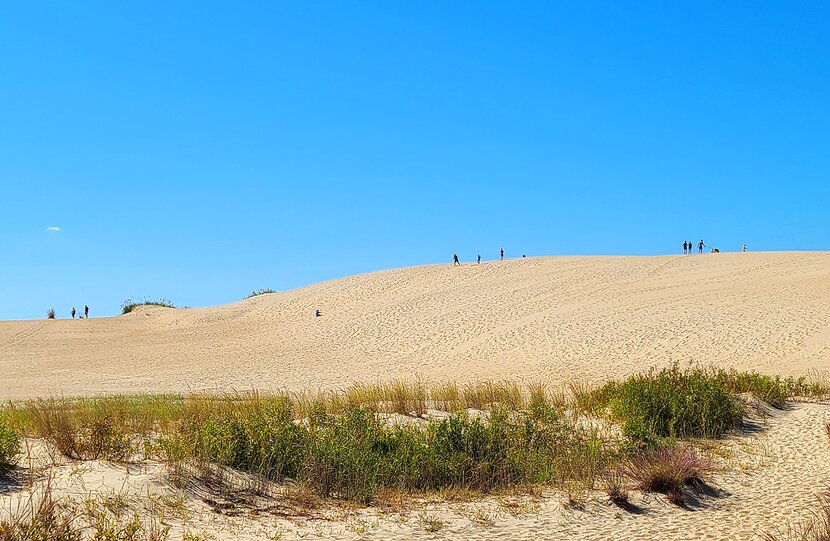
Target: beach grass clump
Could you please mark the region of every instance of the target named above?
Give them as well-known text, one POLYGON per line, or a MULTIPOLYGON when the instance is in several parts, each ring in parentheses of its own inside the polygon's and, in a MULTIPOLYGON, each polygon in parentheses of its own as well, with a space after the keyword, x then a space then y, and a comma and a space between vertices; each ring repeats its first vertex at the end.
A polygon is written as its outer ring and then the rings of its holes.
POLYGON ((637 482, 640 489, 650 492, 664 493, 670 501, 678 505, 685 505, 685 499, 683 491, 686 487, 695 488, 704 485, 707 477, 713 470, 711 463, 701 457, 689 446, 678 445, 670 447, 659 447, 655 449, 644 449, 630 457, 624 467, 625 474, 637 482))
POLYGON ((5 420, 1 415, 0 417, 0 474, 3 474, 13 467, 20 452, 20 446, 21 440, 20 436, 5 420))
POLYGON ((171 308, 175 308, 175 304, 171 300, 163 298, 154 299, 146 298, 140 301, 129 298, 121 303, 122 315, 132 312, 136 307, 143 306, 157 306, 171 308))
POLYGON ((248 299, 261 295, 275 293, 277 293, 277 291, 269 288, 259 288, 261 289, 256 289, 252 291, 244 298, 248 299))
POLYGON ((82 399, 40 399, 7 406, 5 413, 8 423, 22 433, 41 438, 52 445, 62 454, 72 459, 85 460, 104 459, 117 462, 128 462, 152 440, 155 435, 171 429, 172 424, 178 423, 186 407, 183 399, 175 395, 155 396, 118 396, 82 399))
POLYGON ((735 394, 707 370, 696 368, 682 370, 675 366, 632 376, 622 382, 611 382, 587 394, 583 401, 590 403, 592 408, 603 407, 622 425, 624 433, 633 440, 647 442, 662 438, 702 437, 711 438, 721 437, 726 431, 741 421, 743 413, 742 403, 735 394))

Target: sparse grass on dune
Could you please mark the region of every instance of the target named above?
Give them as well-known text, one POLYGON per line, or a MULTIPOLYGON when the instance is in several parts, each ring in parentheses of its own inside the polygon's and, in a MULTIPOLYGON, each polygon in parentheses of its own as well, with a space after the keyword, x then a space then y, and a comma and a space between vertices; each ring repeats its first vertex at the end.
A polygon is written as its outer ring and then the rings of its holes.
POLYGON ((164 541, 168 539, 170 527, 162 524, 151 514, 140 515, 124 506, 114 505, 107 499, 90 497, 80 502, 74 501, 67 498, 55 499, 52 492, 51 480, 47 480, 40 490, 29 493, 28 500, 19 508, 10 510, 10 514, 0 521, 0 541, 164 541))
POLYGON ((269 288, 262 288, 254 290, 245 297, 247 299, 261 295, 273 293, 274 293, 278 292, 274 290, 269 288))
POLYGON ((137 306, 157 306, 171 308, 175 308, 175 304, 168 299, 163 298, 155 299, 146 298, 141 301, 133 300, 131 297, 122 302, 121 308, 122 310, 122 315, 132 312, 137 306))

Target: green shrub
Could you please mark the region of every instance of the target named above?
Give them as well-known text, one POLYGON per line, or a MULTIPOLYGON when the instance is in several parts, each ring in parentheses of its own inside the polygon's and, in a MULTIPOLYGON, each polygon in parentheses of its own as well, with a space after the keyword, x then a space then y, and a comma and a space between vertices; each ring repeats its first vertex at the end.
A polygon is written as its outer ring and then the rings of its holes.
POLYGON ((636 441, 652 441, 659 438, 672 437, 718 437, 741 420, 743 412, 742 404, 732 391, 706 370, 694 368, 683 371, 675 366, 656 372, 632 376, 621 383, 610 383, 596 391, 612 415, 622 423, 625 435, 636 441))
POLYGON ((9 427, 2 417, 0 417, 0 474, 12 467, 15 462, 20 450, 20 437, 16 431, 9 427))

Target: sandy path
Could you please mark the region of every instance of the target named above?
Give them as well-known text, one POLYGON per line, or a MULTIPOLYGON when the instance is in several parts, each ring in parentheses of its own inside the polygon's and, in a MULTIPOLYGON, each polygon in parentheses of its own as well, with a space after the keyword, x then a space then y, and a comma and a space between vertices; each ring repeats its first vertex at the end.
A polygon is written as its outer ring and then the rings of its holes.
POLYGON ((126 316, 85 320, 0 322, 0 399, 41 396, 123 392, 344 387, 354 382, 419 377, 431 380, 538 379, 554 382, 575 378, 593 380, 623 376, 650 366, 694 362, 787 374, 830 369, 830 252, 805 252, 646 257, 554 257, 521 259, 455 267, 448 265, 407 268, 355 276, 224 306, 196 309, 145 309, 126 316), (317 308, 324 312, 321 318, 311 317, 317 308))

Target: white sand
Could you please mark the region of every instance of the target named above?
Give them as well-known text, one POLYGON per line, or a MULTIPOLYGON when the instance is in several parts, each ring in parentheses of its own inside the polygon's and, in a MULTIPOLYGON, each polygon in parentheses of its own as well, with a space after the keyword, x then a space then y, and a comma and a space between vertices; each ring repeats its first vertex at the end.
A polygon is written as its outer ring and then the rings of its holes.
POLYGON ((420 377, 428 380, 539 379, 553 383, 564 380, 617 378, 653 366, 693 362, 786 375, 830 368, 830 252, 803 253, 746 253, 651 257, 545 257, 471 264, 406 268, 351 277, 217 307, 194 309, 145 308, 125 316, 85 320, 0 321, 0 399, 119 392, 345 387, 355 382, 420 377), (318 307, 324 317, 312 317, 318 307))

